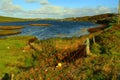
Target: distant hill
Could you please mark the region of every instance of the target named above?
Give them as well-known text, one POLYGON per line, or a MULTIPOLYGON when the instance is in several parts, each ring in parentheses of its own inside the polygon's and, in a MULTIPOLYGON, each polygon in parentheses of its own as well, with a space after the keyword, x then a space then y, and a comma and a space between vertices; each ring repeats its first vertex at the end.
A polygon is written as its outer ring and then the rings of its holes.
POLYGON ((30 21, 43 20, 59 20, 61 19, 49 18, 25 18, 27 19, 20 18, 8 17, 4 16, 0 16, 0 22, 9 22, 22 21, 30 21))
POLYGON ((29 19, 17 18, 12 17, 0 16, 0 22, 10 22, 23 21, 27 21, 36 20, 38 19, 29 19))
MULTIPOLYGON (((65 18, 61 20, 70 21, 88 21, 97 23, 102 24, 107 24, 113 21, 114 20, 112 19, 117 17, 117 14, 109 13, 105 13, 107 14, 103 14, 92 16, 87 16, 81 17, 77 17, 65 18)), ((27 21, 40 20, 59 20, 61 19, 48 18, 44 19, 38 18, 24 19, 20 18, 16 18, 10 17, 0 16, 0 22, 9 22, 22 21, 27 21)))
POLYGON ((0 22, 9 22, 18 21, 22 21, 26 19, 14 18, 10 17, 0 16, 0 22))
POLYGON ((113 17, 114 19, 117 15, 118 14, 107 13, 105 14, 103 14, 92 16, 78 17, 72 18, 74 17, 70 18, 66 18, 63 20, 74 21, 87 21, 103 24, 101 23, 105 24, 109 24, 108 23, 113 21, 113 17))

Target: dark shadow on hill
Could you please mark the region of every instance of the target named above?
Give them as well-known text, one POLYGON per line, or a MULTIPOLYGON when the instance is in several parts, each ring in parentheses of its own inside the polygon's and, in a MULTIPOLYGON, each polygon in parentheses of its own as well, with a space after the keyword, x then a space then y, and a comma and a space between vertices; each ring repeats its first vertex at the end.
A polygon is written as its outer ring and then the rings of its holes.
POLYGON ((73 51, 69 53, 67 53, 68 55, 62 59, 62 62, 70 62, 68 63, 76 61, 77 59, 86 57, 86 53, 85 50, 86 46, 84 45, 80 45, 77 50, 73 51))
POLYGON ((7 73, 5 73, 5 74, 1 80, 11 80, 11 78, 9 74, 7 73))

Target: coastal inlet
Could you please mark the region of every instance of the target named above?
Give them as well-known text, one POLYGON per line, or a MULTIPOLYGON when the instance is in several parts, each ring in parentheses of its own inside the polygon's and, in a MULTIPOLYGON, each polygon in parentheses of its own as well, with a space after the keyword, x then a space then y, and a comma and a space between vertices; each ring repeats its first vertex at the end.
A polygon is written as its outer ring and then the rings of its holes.
POLYGON ((17 22, 6 22, 0 23, 0 37, 7 36, 19 36, 23 35, 30 36, 35 36, 39 39, 45 39, 59 37, 63 38, 64 37, 77 37, 87 34, 89 34, 88 29, 89 28, 93 28, 98 26, 100 25, 90 22, 81 22, 67 21, 51 20, 42 20, 38 21, 33 21, 17 22))

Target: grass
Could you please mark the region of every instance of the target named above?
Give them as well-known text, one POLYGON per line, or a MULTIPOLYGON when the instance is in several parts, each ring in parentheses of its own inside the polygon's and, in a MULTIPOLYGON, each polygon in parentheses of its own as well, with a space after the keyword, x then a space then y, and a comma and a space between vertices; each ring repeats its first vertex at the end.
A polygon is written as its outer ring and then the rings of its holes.
POLYGON ((28 52, 23 52, 23 48, 27 45, 29 40, 35 37, 29 37, 31 36, 27 37, 22 36, 20 37, 12 37, 8 38, 0 39, 0 46, 1 44, 0 49, 0 76, 3 76, 3 74, 8 73, 14 72, 15 73, 19 71, 20 70, 19 67, 28 67, 28 64, 27 66, 25 61, 29 56, 33 55, 29 53, 31 52, 32 54, 31 50, 28 54, 28 52))
POLYGON ((106 53, 111 54, 116 53, 120 53, 120 48, 119 50, 120 45, 117 43, 120 43, 119 39, 120 39, 119 35, 120 37, 120 30, 119 32, 120 28, 119 26, 115 26, 115 27, 110 29, 106 31, 102 34, 98 36, 96 36, 96 41, 101 47, 101 52, 104 53, 108 54, 106 53))
POLYGON ((26 21, 27 19, 14 18, 10 17, 0 16, 0 22, 9 22, 22 21, 26 21))
POLYGON ((0 41, 0 45, 4 45, 0 47, 0 53, 4 54, 0 54, 2 58, 0 58, 0 61, 2 61, 0 65, 0 69, 2 70, 1 75, 4 73, 9 73, 13 72, 15 75, 14 79, 19 80, 25 80, 29 79, 40 80, 60 80, 58 79, 67 80, 119 80, 120 78, 120 51, 119 41, 120 37, 120 30, 119 26, 115 26, 108 30, 96 33, 77 38, 78 37, 68 38, 56 38, 45 40, 39 40, 33 41, 36 39, 33 37, 12 37, 5 39, 1 39, 0 41), (91 38, 90 43, 91 41, 91 46, 90 46, 92 54, 93 55, 88 56, 87 57, 84 51, 84 46, 81 46, 84 42, 87 37, 91 38), (95 36, 96 43, 93 43, 92 38, 94 34, 95 36), (58 65, 61 64, 61 66, 58 65), (22 51, 25 50, 24 52, 22 51))
POLYGON ((0 16, 0 22, 15 22, 28 21, 36 21, 41 19, 37 18, 39 19, 35 18, 26 19, 24 18, 20 18, 10 17, 4 16, 0 16))
POLYGON ((82 50, 81 53, 79 47, 83 42, 81 41, 85 41, 83 39, 87 37, 76 38, 72 38, 68 39, 67 38, 63 39, 58 38, 46 40, 38 41, 34 43, 34 46, 38 46, 39 47, 35 49, 38 51, 36 57, 39 64, 38 64, 30 69, 22 72, 15 77, 17 80, 24 79, 46 80, 58 80, 60 79, 65 80, 69 79, 67 80, 119 80, 120 76, 120 68, 119 70, 120 64, 120 59, 119 50, 120 50, 118 46, 120 35, 119 36, 120 29, 119 27, 115 27, 113 28, 102 32, 99 36, 95 36, 96 42, 96 44, 92 43, 92 38, 91 41, 91 52, 94 54, 90 56, 82 57, 76 58, 78 57, 71 57, 74 55, 69 56, 72 52, 72 54, 76 54, 78 52, 80 53, 76 56, 79 56, 79 54, 83 54, 82 50), (66 59, 71 59, 71 61, 69 63, 67 60, 63 61, 62 58, 63 60, 65 56, 69 58, 66 59), (57 67, 60 62, 62 65, 61 67, 57 67), (113 38, 110 36, 114 36, 114 39, 109 39, 109 38, 113 38), (112 53, 117 53, 115 54, 110 54, 112 53), (115 41, 113 42, 112 40, 113 40, 115 41), (111 47, 113 48, 108 48, 111 47), (112 33, 111 31, 112 29, 112 33), (115 46, 112 46, 113 45, 115 46), (106 52, 107 51, 109 52, 106 52))

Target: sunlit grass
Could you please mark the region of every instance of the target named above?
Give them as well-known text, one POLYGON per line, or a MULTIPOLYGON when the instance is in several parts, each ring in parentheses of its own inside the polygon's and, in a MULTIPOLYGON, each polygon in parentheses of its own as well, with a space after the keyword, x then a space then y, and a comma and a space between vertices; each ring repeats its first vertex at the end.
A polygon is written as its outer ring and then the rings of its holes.
POLYGON ((120 28, 116 27, 113 28, 102 32, 100 33, 102 34, 96 33, 95 33, 81 37, 65 38, 56 38, 44 40, 38 40, 34 41, 30 38, 35 38, 33 37, 22 37, 24 36, 18 37, 12 37, 5 39, 1 39, 0 41, 0 45, 4 45, 0 47, 0 53, 4 53, 5 54, 1 54, 1 56, 0 60, 2 61, 0 64, 0 70, 4 70, 1 74, 6 72, 10 72, 13 71, 18 72, 14 78, 17 80, 32 79, 38 80, 42 79, 49 80, 49 79, 56 80, 62 79, 63 80, 70 80, 68 79, 75 80, 108 80, 112 79, 115 80, 119 79, 120 65, 120 58, 119 52, 120 48, 118 43, 120 43, 119 38, 120 28), (80 54, 84 54, 84 48, 82 51, 80 45, 84 45, 84 42, 87 37, 90 37, 90 41, 91 43, 90 45, 91 51, 93 55, 88 56, 82 55, 80 54), (97 35, 95 37, 96 43, 96 44, 93 43, 92 38, 93 34, 97 35), (78 54, 76 55, 80 57, 77 57, 71 54, 78 54), (32 50, 28 48, 31 46, 32 50), (23 49, 26 49, 24 53, 23 49), (99 34, 99 37, 98 35, 95 34, 99 34), (66 59, 64 58, 67 57, 66 59))
MULTIPOLYGON (((83 44, 85 38, 88 37, 88 36, 79 38, 63 38, 65 39, 57 38, 45 40, 42 40, 35 42, 32 43, 33 46, 37 47, 36 50, 38 50, 37 54, 35 54, 38 61, 37 66, 30 69, 25 72, 22 72, 16 76, 16 80, 17 78, 19 80, 20 78, 25 79, 23 78, 32 79, 43 79, 48 80, 50 79, 55 80, 59 79, 66 80, 72 79, 70 80, 112 80, 110 79, 115 80, 119 79, 119 75, 120 69, 119 70, 120 64, 120 59, 119 50, 117 53, 116 46, 118 50, 120 47, 117 47, 119 42, 119 37, 117 33, 119 33, 120 29, 119 31, 118 27, 116 31, 114 27, 112 32, 111 34, 111 30, 105 31, 107 32, 102 32, 101 35, 95 37, 96 41, 96 45, 93 43, 91 38, 91 50, 93 55, 84 57, 85 58, 78 58, 76 59, 72 58, 72 54, 70 57, 69 54, 71 53, 75 54, 80 47, 78 46, 82 44, 83 44), (71 59, 70 62, 61 60, 66 56, 70 58, 67 59, 71 59), (109 48, 113 50, 109 50, 106 54, 106 52, 102 51, 103 48, 106 50, 113 45, 115 47, 109 48), (114 35, 114 39, 108 39, 109 38, 114 35), (113 40, 117 41, 115 45, 113 44, 115 43, 111 40, 113 40), (115 53, 116 51, 116 54, 110 54, 114 52, 115 53), (62 66, 58 67, 58 65, 59 64, 62 66), (105 45, 107 47, 102 47, 105 45), (109 40, 107 42, 106 40, 109 40), (99 42, 102 41, 102 43, 99 42), (110 44, 108 44, 108 42, 109 42, 110 44), (102 48, 101 50, 101 46, 102 48)), ((82 54, 84 53, 80 53, 78 54, 82 54)), ((90 37, 93 35, 89 36, 89 38, 90 37)))
MULTIPOLYGON (((0 39, 0 76, 1 76, 6 73, 10 73, 12 72, 17 73, 15 72, 19 71, 19 67, 25 67, 27 66, 25 61, 29 56, 33 55, 29 53, 31 52, 27 53, 29 52, 23 52, 24 47, 27 45, 30 39, 35 38, 33 37, 24 37, 20 36, 22 37, 13 37, 0 39)), ((32 58, 31 56, 30 58, 32 58)))

